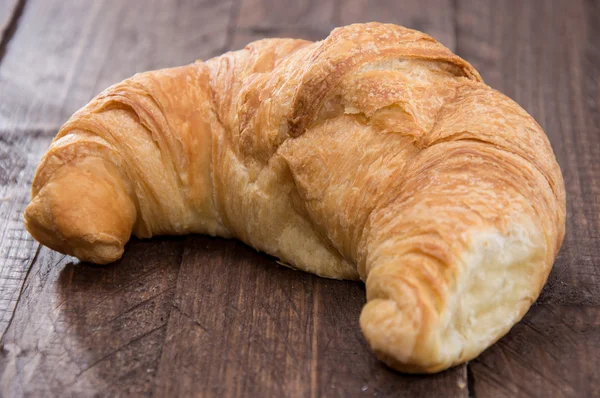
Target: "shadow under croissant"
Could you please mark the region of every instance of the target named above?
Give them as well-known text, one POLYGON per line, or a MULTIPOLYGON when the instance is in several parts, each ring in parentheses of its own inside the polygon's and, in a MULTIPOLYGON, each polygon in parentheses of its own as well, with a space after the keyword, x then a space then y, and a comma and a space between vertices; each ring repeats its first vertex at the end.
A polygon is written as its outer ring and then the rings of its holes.
POLYGON ((366 300, 363 283, 325 279, 277 265, 274 259, 236 241, 195 235, 187 237, 144 240, 131 239, 121 261, 105 266, 95 266, 84 263, 68 263, 61 272, 57 282, 63 316, 71 356, 77 358, 81 378, 91 378, 89 382, 115 392, 195 393, 204 391, 222 395, 241 387, 249 395, 267 392, 272 395, 289 391, 308 391, 315 388, 324 393, 339 395, 363 393, 391 394, 398 391, 419 391, 431 382, 449 382, 456 389, 457 372, 464 372, 459 367, 431 376, 404 375, 389 369, 374 356, 361 333, 358 321, 361 309, 366 300))

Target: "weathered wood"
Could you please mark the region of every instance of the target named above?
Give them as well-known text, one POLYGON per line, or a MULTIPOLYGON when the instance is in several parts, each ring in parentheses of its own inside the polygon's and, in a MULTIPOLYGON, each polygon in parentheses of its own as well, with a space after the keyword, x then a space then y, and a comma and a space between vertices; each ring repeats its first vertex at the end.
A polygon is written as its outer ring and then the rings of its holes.
POLYGON ((480 70, 487 83, 514 99, 536 118, 547 134, 552 144, 564 176, 567 192, 567 231, 564 244, 540 301, 546 303, 600 305, 600 200, 600 87, 598 83, 600 76, 600 30, 598 26, 600 7, 597 2, 573 1, 550 2, 541 7, 536 2, 507 1, 495 3, 472 0, 460 0, 458 12, 458 52, 480 70))
POLYGON ((472 392, 475 397, 600 397, 600 387, 598 370, 600 366, 600 355, 598 355, 598 343, 600 339, 600 307, 566 306, 544 304, 534 306, 523 320, 515 326, 510 333, 469 364, 472 392))
POLYGON ((173 2, 160 0, 118 0, 94 1, 28 0, 17 30, 11 39, 10 48, 0 65, 0 130, 56 130, 70 115, 103 89, 138 72, 189 63, 199 58, 208 58, 221 52, 226 42, 228 21, 231 1, 205 1, 201 3, 191 0, 173 2))
POLYGON ((35 258, 39 246, 24 229, 22 214, 30 199, 30 187, 37 163, 50 142, 50 137, 33 133, 28 135, 0 132, 0 303, 0 337, 4 334, 20 294, 23 282, 35 258))
POLYGON ((425 32, 431 35, 453 51, 455 46, 455 28, 454 5, 453 0, 423 0, 411 2, 399 1, 392 1, 378 2, 367 0, 346 0, 340 7, 335 21, 335 25, 345 25, 353 23, 374 21, 398 24, 425 32))
POLYGON ((24 6, 24 0, 7 0, 0 3, 0 63, 5 53, 7 45, 17 28, 19 18, 22 13, 24 6))
POLYGON ((407 396, 429 396, 433 390, 445 397, 467 397, 465 370, 462 366, 431 377, 417 377, 398 374, 388 369, 375 358, 362 336, 358 323, 360 311, 365 301, 364 287, 361 283, 327 280, 277 265, 273 259, 237 242, 196 236, 187 238, 166 338, 157 378, 156 396, 190 396, 196 394, 215 396, 407 396))
POLYGON ((135 241, 129 243, 124 257, 121 261, 105 267, 82 265, 72 258, 61 255, 46 248, 42 248, 30 272, 18 308, 2 342, 0 357, 0 395, 4 397, 19 396, 109 396, 150 393, 164 342, 167 321, 172 308, 172 300, 183 248, 183 239, 164 238, 145 242, 135 241))

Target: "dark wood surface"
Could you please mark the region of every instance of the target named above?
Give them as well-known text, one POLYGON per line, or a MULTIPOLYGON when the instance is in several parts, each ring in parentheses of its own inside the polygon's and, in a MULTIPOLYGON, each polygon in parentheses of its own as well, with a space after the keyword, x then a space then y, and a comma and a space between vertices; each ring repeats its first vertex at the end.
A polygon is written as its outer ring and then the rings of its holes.
POLYGON ((278 396, 591 397, 600 395, 600 2, 588 0, 524 1, 516 0, 325 1, 227 0, 182 1, 0 0, 0 337, 0 396, 112 396, 135 395, 172 396, 278 396), (195 236, 131 241, 122 260, 105 268, 83 264, 38 245, 23 229, 21 214, 29 199, 29 187, 37 162, 62 123, 103 88, 139 71, 183 64, 216 55, 262 37, 289 36, 320 40, 335 26, 370 20, 393 22, 426 31, 473 64, 488 83, 516 100, 539 121, 549 136, 565 177, 568 199, 567 235, 556 264, 537 304, 510 333, 472 362, 433 376, 410 376, 391 371, 374 358, 359 330, 358 317, 365 300, 363 284, 328 280, 282 267, 271 258, 234 241, 195 236))

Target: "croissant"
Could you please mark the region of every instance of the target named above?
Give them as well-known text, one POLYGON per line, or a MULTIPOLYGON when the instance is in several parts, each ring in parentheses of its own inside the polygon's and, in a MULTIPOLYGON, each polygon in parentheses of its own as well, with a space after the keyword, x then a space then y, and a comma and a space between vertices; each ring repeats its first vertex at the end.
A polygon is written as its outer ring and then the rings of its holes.
POLYGON ((516 103, 484 84, 477 70, 428 35, 392 24, 368 23, 337 28, 322 42, 273 38, 254 42, 244 49, 190 65, 139 74, 107 89, 69 119, 59 132, 40 163, 32 185, 32 200, 23 214, 26 227, 36 240, 53 249, 100 265, 120 259, 131 234, 141 237, 198 233, 238 239, 304 271, 331 278, 360 279, 366 283, 367 302, 360 316, 361 331, 380 360, 403 372, 433 373, 474 358, 506 333, 521 318, 540 293, 563 239, 565 227, 565 185, 549 142, 539 125, 516 103))

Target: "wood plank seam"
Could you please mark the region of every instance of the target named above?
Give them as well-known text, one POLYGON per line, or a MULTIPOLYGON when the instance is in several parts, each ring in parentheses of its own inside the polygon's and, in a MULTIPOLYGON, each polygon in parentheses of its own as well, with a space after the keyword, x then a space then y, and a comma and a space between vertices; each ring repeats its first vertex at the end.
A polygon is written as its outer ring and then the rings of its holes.
POLYGON ((37 259, 41 248, 41 244, 37 243, 37 247, 36 248, 35 253, 28 265, 25 277, 22 283, 13 309, 7 325, 2 334, 0 338, 0 348, 4 346, 4 338, 12 323, 18 306, 21 299, 29 278, 31 270, 33 267, 33 265, 37 259))
POLYGON ((7 23, 4 26, 0 27, 0 63, 1 63, 6 51, 8 44, 14 35, 18 27, 18 23, 23 12, 27 0, 15 0, 12 11, 7 23))
POLYGON ((468 398, 476 398, 475 389, 475 380, 473 372, 471 367, 470 362, 466 364, 467 382, 467 390, 468 398))

